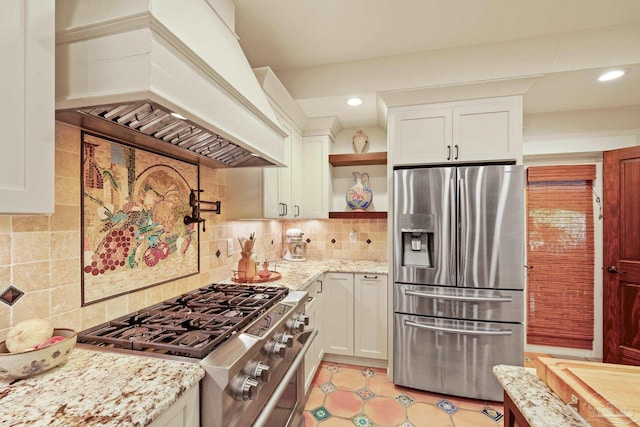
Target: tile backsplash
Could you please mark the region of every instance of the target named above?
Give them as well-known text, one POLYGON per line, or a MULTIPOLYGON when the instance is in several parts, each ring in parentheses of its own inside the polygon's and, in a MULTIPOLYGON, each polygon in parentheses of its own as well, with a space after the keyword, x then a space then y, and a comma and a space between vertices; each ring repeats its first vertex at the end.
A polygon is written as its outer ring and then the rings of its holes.
POLYGON ((206 221, 206 232, 200 232, 200 270, 199 274, 93 304, 81 308, 80 217, 80 129, 56 121, 55 200, 55 212, 51 215, 18 216, 0 215, 0 294, 12 285, 24 293, 12 306, 0 301, 0 340, 4 339, 9 328, 22 320, 38 317, 49 318, 54 327, 69 327, 80 330, 179 294, 230 277, 240 257, 240 248, 237 238, 255 232, 257 241, 254 251, 259 260, 277 260, 283 255, 284 232, 289 228, 301 228, 309 240, 307 257, 311 259, 377 260, 386 261, 387 229, 386 220, 311 220, 298 221, 260 220, 226 221, 225 216, 226 177, 225 170, 200 167, 200 188, 204 190, 203 200, 222 200, 222 215, 202 214, 206 221), (233 250, 231 256, 227 256, 227 239, 233 239, 233 250))

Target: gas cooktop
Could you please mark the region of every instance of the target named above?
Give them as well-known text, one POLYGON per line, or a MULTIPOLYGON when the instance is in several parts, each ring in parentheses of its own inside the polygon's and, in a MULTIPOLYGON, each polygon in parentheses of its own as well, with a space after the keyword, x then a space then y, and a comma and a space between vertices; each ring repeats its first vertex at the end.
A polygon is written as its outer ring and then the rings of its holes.
POLYGON ((240 331, 288 294, 288 289, 283 287, 241 285, 233 284, 212 284, 206 286, 82 331, 78 335, 78 342, 104 347, 117 348, 201 359, 211 352, 214 348, 240 331))

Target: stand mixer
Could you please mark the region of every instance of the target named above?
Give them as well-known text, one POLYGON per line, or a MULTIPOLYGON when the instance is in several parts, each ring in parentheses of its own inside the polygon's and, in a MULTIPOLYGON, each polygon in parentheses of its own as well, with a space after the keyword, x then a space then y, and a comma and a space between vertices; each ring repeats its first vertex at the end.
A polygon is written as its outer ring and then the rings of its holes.
POLYGON ((304 234, 301 229, 291 228, 286 230, 286 252, 282 259, 290 261, 305 261, 306 247, 307 243, 303 239, 304 234))

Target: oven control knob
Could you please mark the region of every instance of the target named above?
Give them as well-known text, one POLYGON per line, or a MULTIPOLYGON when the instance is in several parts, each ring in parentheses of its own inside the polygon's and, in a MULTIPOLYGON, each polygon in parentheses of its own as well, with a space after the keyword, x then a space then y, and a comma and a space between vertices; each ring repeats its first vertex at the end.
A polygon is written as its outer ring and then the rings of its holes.
POLYGON ((243 370, 244 373, 254 378, 263 383, 269 381, 269 366, 265 365, 262 361, 250 361, 243 370))
POLYGON ((293 319, 288 322, 287 321, 287 326, 292 333, 299 333, 304 332, 304 330, 305 324, 299 320, 293 320, 293 319))
POLYGON ((310 325, 309 324, 309 316, 303 313, 301 313, 297 318, 297 320, 304 324, 306 326, 310 325))
POLYGON ((261 362, 258 362, 255 367, 253 377, 260 381, 264 383, 269 381, 269 366, 266 365, 261 362))
POLYGON ((290 333, 283 332, 280 336, 278 340, 280 342, 284 344, 288 347, 291 348, 293 345, 293 335, 289 334, 290 333))
POLYGON ((282 358, 285 356, 287 346, 283 343, 279 342, 275 342, 273 346, 272 353, 274 356, 282 358))
POLYGON ((250 400, 254 400, 257 396, 257 392, 258 382, 253 378, 249 376, 245 376, 239 379, 238 384, 235 388, 235 394, 234 398, 237 400, 241 400, 245 401, 250 400))

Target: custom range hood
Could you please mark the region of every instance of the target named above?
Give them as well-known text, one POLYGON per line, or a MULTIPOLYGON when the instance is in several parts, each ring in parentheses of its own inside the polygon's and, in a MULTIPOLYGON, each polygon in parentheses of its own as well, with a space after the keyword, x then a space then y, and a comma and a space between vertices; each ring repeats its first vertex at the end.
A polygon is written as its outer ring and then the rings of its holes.
POLYGON ((215 167, 282 166, 284 159, 284 139, 285 135, 239 44, 234 31, 234 3, 230 0, 56 0, 56 119, 108 136, 179 158, 215 167))

